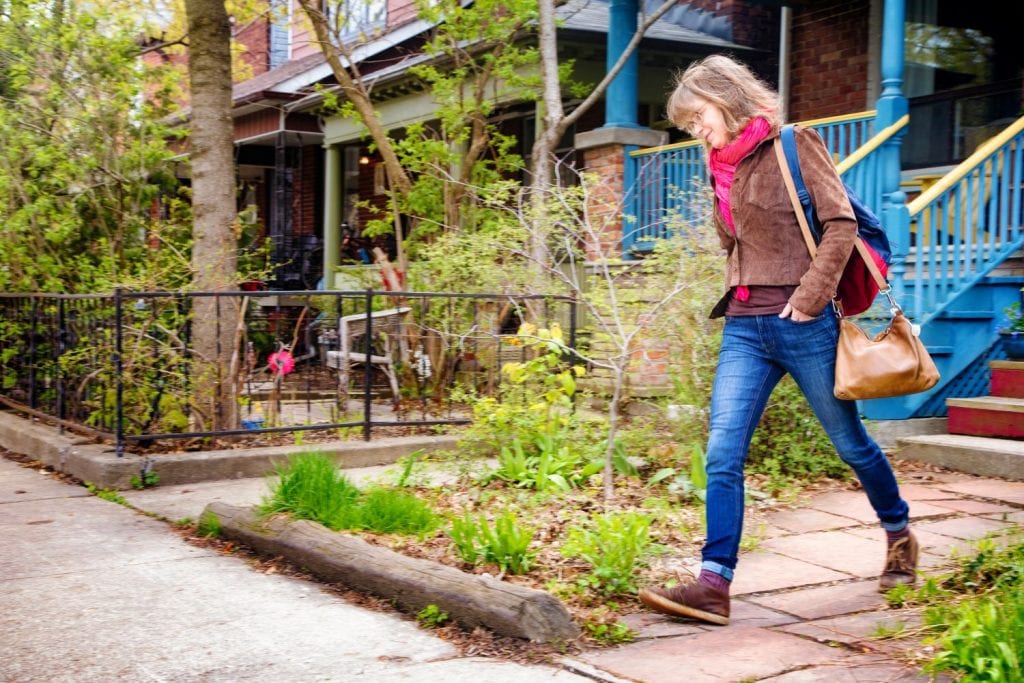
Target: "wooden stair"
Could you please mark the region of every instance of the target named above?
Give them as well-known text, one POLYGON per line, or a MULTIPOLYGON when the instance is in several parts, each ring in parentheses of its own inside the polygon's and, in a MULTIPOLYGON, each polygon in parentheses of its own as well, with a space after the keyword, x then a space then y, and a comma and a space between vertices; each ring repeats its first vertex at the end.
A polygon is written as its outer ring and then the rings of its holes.
POLYGON ((972 398, 950 398, 946 400, 948 411, 948 433, 953 434, 1015 439, 1024 439, 1024 361, 990 361, 991 376, 990 395, 972 398))

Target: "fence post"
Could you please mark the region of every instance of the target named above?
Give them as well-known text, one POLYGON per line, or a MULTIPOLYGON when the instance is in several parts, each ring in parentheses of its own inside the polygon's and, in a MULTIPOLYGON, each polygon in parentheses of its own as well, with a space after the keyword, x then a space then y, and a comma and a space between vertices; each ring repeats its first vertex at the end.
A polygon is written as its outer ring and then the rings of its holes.
POLYGON ((66 303, 64 298, 58 298, 58 316, 57 343, 55 363, 57 394, 57 407, 61 434, 65 433, 66 406, 64 381, 60 361, 67 348, 66 311, 66 303))
POLYGON ((115 418, 116 454, 118 458, 123 457, 125 448, 124 437, 123 405, 122 348, 122 307, 123 303, 121 287, 114 290, 115 316, 115 348, 112 360, 114 365, 116 394, 115 403, 116 414, 115 418))
POLYGON ((36 341, 38 333, 38 295, 32 295, 31 318, 31 332, 29 340, 29 407, 34 409, 37 408, 36 392, 36 341))
POLYGON ((366 325, 364 343, 365 360, 364 365, 364 412, 363 433, 365 441, 371 441, 371 425, 372 405, 371 400, 372 366, 371 358, 372 350, 372 312, 373 292, 372 288, 367 288, 365 298, 365 317, 366 325))

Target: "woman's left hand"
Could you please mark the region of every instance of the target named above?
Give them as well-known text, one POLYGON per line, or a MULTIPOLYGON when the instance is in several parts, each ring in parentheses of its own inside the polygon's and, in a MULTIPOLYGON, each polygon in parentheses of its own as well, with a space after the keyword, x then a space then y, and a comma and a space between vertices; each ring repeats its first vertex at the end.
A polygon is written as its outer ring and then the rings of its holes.
POLYGON ((795 322, 804 322, 813 320, 815 316, 808 315, 792 307, 791 304, 787 303, 784 309, 779 315, 780 318, 790 318, 795 322))

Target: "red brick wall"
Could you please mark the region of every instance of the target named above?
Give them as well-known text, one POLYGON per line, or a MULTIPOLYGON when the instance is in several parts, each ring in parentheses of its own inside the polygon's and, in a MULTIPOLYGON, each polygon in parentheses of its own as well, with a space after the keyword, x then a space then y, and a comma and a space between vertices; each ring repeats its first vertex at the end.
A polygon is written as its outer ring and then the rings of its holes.
POLYGON ((789 119, 799 120, 851 113, 864 110, 867 103, 869 6, 868 0, 831 0, 795 6, 792 18, 791 51, 791 91, 789 119))
POLYGON ((261 18, 244 25, 234 36, 235 40, 246 48, 240 59, 252 69, 248 77, 254 77, 266 72, 269 67, 269 28, 267 20, 261 18))
POLYGON ((618 256, 619 244, 622 237, 621 202, 624 192, 623 172, 624 164, 624 153, 621 144, 588 149, 583 152, 584 168, 600 177, 600 184, 590 192, 588 211, 589 216, 594 225, 594 232, 601 236, 600 244, 590 243, 586 245, 587 259, 614 258, 618 256))

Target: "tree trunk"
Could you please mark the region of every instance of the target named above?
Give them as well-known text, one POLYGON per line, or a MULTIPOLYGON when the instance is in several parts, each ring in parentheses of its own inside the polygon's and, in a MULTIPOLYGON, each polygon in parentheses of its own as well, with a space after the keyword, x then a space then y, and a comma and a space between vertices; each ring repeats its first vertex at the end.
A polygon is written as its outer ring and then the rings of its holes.
MULTIPOLYGON (((189 31, 189 67, 191 98, 190 150, 193 212, 193 237, 192 260, 194 289, 198 292, 236 290, 237 244, 233 229, 236 213, 230 41, 230 24, 223 0, 185 0, 189 31)), ((237 420, 236 400, 230 362, 234 350, 239 301, 233 297, 196 297, 193 308, 194 385, 197 400, 213 422, 208 426, 214 430, 235 428, 237 420)))

